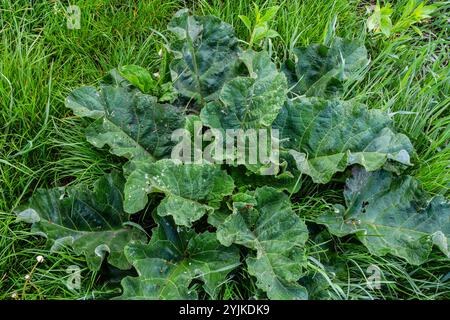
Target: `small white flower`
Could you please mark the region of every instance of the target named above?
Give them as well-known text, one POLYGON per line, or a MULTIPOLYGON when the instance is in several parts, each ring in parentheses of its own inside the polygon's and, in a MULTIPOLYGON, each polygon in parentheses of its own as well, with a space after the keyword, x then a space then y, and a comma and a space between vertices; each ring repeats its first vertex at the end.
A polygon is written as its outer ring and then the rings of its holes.
POLYGON ((162 48, 158 51, 158 54, 161 58, 163 54, 162 48))
POLYGON ((16 292, 14 292, 11 294, 11 298, 16 299, 18 298, 18 296, 16 292))
POLYGON ((153 72, 153 75, 155 78, 159 78, 160 77, 160 73, 159 72, 155 72, 154 74, 153 72))
POLYGON ((32 278, 31 277, 28 273, 27 275, 24 276, 26 277, 24 277, 26 281, 28 281, 32 278))
POLYGON ((39 263, 43 263, 44 261, 44 257, 42 255, 38 255, 36 258, 37 262, 39 263))

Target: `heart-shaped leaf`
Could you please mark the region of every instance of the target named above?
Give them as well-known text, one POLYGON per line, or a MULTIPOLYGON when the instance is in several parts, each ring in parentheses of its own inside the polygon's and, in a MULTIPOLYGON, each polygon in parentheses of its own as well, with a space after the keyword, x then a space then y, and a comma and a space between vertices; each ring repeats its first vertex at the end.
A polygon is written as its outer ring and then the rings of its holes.
POLYGON ((388 160, 403 165, 411 165, 410 156, 413 152, 413 146, 406 136, 395 132, 391 127, 392 122, 388 115, 378 110, 369 110, 362 104, 337 100, 327 100, 319 98, 301 98, 286 103, 274 124, 274 128, 280 129, 280 137, 283 142, 282 147, 287 150, 295 160, 298 168, 301 172, 308 175, 317 183, 328 183, 335 173, 344 171, 348 165, 359 164, 371 171, 381 168, 388 160))
POLYGON ((216 219, 216 221, 224 220, 217 227, 217 237, 223 245, 228 246, 234 243, 247 247, 256 251, 255 255, 249 256, 246 260, 249 273, 257 278, 257 286, 266 291, 269 299, 307 299, 307 290, 297 283, 303 273, 302 268, 305 263, 304 245, 308 237, 308 231, 304 223, 292 210, 290 201, 286 194, 269 187, 262 187, 253 192, 241 193, 234 196, 233 213, 226 218, 216 219))
POLYGON ((368 172, 360 168, 355 168, 352 178, 347 181, 345 196, 346 208, 340 205, 336 206, 334 212, 330 212, 318 218, 317 222, 326 225, 331 233, 340 236, 355 234, 358 238, 373 254, 380 255, 392 254, 406 259, 409 263, 417 265, 425 262, 434 244, 438 247, 450 258, 449 250, 450 228, 450 204, 442 195, 431 198, 423 191, 417 180, 410 176, 394 177, 391 173, 382 170, 373 172, 368 172))
POLYGON ((124 255, 123 249, 131 240, 146 240, 146 234, 129 221, 129 215, 123 211, 123 193, 124 179, 119 175, 114 173, 101 178, 95 183, 94 190, 90 191, 85 185, 66 188, 57 188, 49 190, 38 189, 31 198, 28 204, 18 209, 17 220, 32 223, 32 231, 46 237, 53 245, 51 249, 55 250, 62 245, 70 245, 76 253, 85 255, 89 267, 93 270, 98 270, 104 258, 108 253, 108 262, 115 267, 126 270, 131 267, 124 255))

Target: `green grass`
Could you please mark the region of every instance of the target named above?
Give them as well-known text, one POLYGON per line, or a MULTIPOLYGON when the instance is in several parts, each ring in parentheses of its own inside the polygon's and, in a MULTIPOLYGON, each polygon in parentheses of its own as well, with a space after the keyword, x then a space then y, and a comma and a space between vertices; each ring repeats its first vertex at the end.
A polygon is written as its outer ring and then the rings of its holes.
MULTIPOLYGON (((8 299, 15 292, 23 299, 85 299, 110 296, 116 289, 114 285, 106 285, 98 275, 87 270, 84 259, 66 249, 58 253, 49 253, 42 238, 32 235, 27 225, 16 223, 13 210, 27 199, 37 187, 50 187, 92 181, 104 172, 119 166, 120 160, 101 150, 94 149, 84 138, 82 121, 70 115, 63 102, 68 92, 77 86, 94 83, 111 68, 127 64, 138 64, 155 72, 160 59, 157 54, 163 40, 150 29, 164 30, 167 22, 176 10, 187 5, 199 13, 217 15, 234 26, 240 38, 248 40, 248 33, 237 14, 253 15, 250 1, 162 1, 158 0, 136 1, 104 0, 76 1, 82 10, 81 30, 67 30, 64 10, 69 1, 44 1, 31 5, 26 1, 5 0, 0 3, 0 273, 0 299, 8 299), (66 268, 77 264, 82 270, 82 288, 77 291, 69 290, 64 283, 68 276, 66 268), (39 253, 45 257, 45 262, 36 266, 36 257, 39 253), (24 277, 35 267, 31 282, 27 284, 24 277)), ((271 45, 275 56, 283 60, 292 47, 322 41, 327 24, 337 15, 336 35, 366 40, 372 60, 370 66, 347 87, 347 97, 390 112, 406 111, 393 116, 397 128, 410 136, 417 151, 414 168, 409 172, 421 180, 425 188, 432 193, 450 195, 450 94, 449 37, 447 12, 450 5, 448 1, 434 19, 419 26, 425 36, 421 37, 410 30, 387 41, 364 31, 366 8, 372 1, 338 0, 331 6, 328 1, 305 0, 255 1, 264 7, 282 3, 272 27, 281 35, 271 45)), ((372 256, 352 238, 337 239, 334 247, 328 247, 329 235, 310 242, 308 274, 325 287, 333 284, 328 297, 343 299, 450 299, 448 261, 436 252, 424 266, 413 267, 396 258, 372 256), (373 264, 379 267, 383 275, 382 290, 371 290, 366 287, 367 267, 373 264)), ((306 219, 327 209, 329 204, 340 200, 340 195, 332 192, 324 194, 314 187, 306 188, 296 204, 296 212, 306 219)), ((253 278, 242 269, 221 286, 220 297, 224 299, 254 298, 259 296, 253 278)), ((402 14, 398 9, 407 1, 395 1, 396 16, 402 14)), ((317 297, 322 297, 323 292, 317 292, 317 297)))
POLYGON ((35 188, 62 185, 93 179, 104 171, 111 169, 116 161, 102 151, 95 150, 85 141, 82 127, 77 119, 67 118, 70 114, 63 104, 63 100, 69 91, 77 86, 94 83, 108 70, 120 65, 139 64, 150 69, 157 65, 158 57, 156 53, 161 45, 160 38, 150 31, 150 27, 162 30, 179 4, 169 1, 148 1, 138 4, 134 1, 77 1, 82 10, 82 28, 78 30, 68 30, 65 25, 64 9, 69 2, 39 2, 32 6, 26 1, 2 1, 0 5, 0 96, 0 288, 0 298, 8 298, 17 291, 23 299, 62 298, 88 298, 98 277, 84 270, 82 289, 78 292, 67 290, 65 283, 67 265, 76 265, 85 268, 84 259, 69 254, 50 254, 45 248, 43 239, 29 235, 29 226, 16 223, 12 210, 29 196, 35 188), (36 262, 35 257, 42 253, 46 258, 46 262, 38 267, 33 276, 33 286, 28 286, 23 298, 21 294, 25 276, 36 262))

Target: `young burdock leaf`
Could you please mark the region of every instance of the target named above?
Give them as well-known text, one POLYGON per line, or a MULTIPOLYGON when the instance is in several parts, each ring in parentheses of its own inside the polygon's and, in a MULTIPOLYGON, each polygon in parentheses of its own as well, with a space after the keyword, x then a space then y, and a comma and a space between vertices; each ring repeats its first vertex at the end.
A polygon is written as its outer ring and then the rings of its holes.
POLYGON ((270 29, 269 23, 275 16, 280 6, 273 6, 268 9, 262 14, 258 6, 259 5, 254 4, 254 14, 255 18, 253 30, 251 27, 252 25, 249 18, 242 16, 241 20, 243 20, 250 32, 249 48, 252 48, 255 43, 259 43, 263 40, 267 38, 272 38, 280 35, 274 30, 270 29))
POLYGON ((170 215, 174 218, 176 225, 190 226, 195 221, 199 219, 205 214, 213 211, 224 197, 231 194, 234 188, 233 180, 219 166, 207 164, 185 164, 177 163, 171 160, 161 160, 155 163, 141 162, 137 165, 136 170, 131 173, 127 181, 125 188, 125 208, 127 212, 134 213, 144 208, 147 202, 147 194, 156 192, 163 193, 166 195, 158 207, 157 211, 159 216, 166 216, 170 215))
POLYGON ((153 230, 154 237, 149 244, 135 243, 130 244, 125 250, 126 256, 138 272, 139 277, 128 277, 122 280, 123 294, 117 299, 161 299, 165 300, 196 299, 198 294, 190 285, 194 279, 201 280, 205 291, 212 298, 217 298, 219 285, 225 281, 227 274, 239 265, 239 251, 235 246, 225 247, 220 244, 213 233, 196 234, 195 232, 184 232, 183 236, 176 237, 179 241, 171 241, 166 232, 168 227, 170 234, 178 233, 174 226, 168 225, 164 231, 161 226, 153 230))
POLYGON ((73 248, 75 253, 84 255, 90 269, 98 271, 107 254, 109 264, 121 269, 127 269, 131 266, 126 259, 123 252, 124 247, 132 240, 146 240, 146 235, 142 230, 133 226, 129 219, 129 215, 123 211, 123 191, 124 182, 122 177, 114 173, 101 178, 96 182, 92 191, 84 185, 66 188, 57 188, 48 190, 38 189, 31 198, 28 204, 18 209, 17 220, 32 223, 32 232, 45 236, 52 245, 52 250, 57 250, 60 246, 67 245, 73 248))
POLYGON ((142 91, 144 93, 154 93, 157 89, 157 82, 153 78, 149 71, 139 66, 135 65, 128 65, 117 68, 120 75, 142 91))
MULTIPOLYGON (((304 246, 309 234, 305 224, 292 210, 290 201, 287 195, 270 187, 263 187, 251 192, 237 194, 233 198, 233 213, 217 226, 217 237, 223 245, 228 246, 234 243, 256 250, 254 255, 250 255, 246 260, 249 273, 257 278, 257 286, 267 292, 269 299, 307 299, 307 290, 296 282, 303 274, 302 268, 305 263, 304 246)), ((216 218, 216 222, 221 220, 216 218)))
POLYGON ((170 155, 171 150, 174 144, 171 140, 171 135, 173 131, 184 126, 184 114, 172 105, 158 103, 156 98, 142 93, 136 90, 129 90, 125 87, 105 85, 98 90, 93 87, 82 87, 73 91, 66 99, 66 106, 72 109, 76 115, 98 119, 87 128, 86 135, 88 141, 99 148, 109 145, 111 153, 133 160, 144 159, 148 161, 153 161, 170 155))
POLYGON ((386 171, 368 172, 361 168, 354 168, 353 177, 347 181, 346 188, 344 193, 346 206, 336 205, 334 211, 318 217, 317 222, 326 225, 331 233, 337 236, 344 236, 350 234, 356 234, 357 238, 368 248, 371 253, 381 256, 390 254, 404 258, 411 264, 418 265, 426 262, 434 243, 449 259, 450 219, 450 202, 441 196, 430 198, 423 190, 416 179, 410 176, 396 177, 386 171))
POLYGON ((356 72, 367 65, 369 61, 367 51, 363 45, 354 41, 335 38, 329 46, 315 44, 307 47, 294 49, 295 60, 294 63, 287 62, 283 67, 283 71, 287 73, 287 76, 290 81, 290 86, 295 94, 310 96, 327 97, 335 96, 341 93, 344 82, 356 74, 356 72))
POLYGON ((287 149, 295 160, 298 170, 311 177, 315 183, 328 183, 335 173, 344 171, 348 165, 360 164, 370 171, 380 169, 388 160, 404 165, 411 165, 410 156, 413 152, 413 146, 405 135, 397 133, 391 128, 393 122, 388 115, 378 110, 369 110, 363 105, 358 103, 336 100, 328 100, 317 98, 301 98, 286 103, 277 119, 272 127, 279 129, 283 149, 287 149))
POLYGON ((216 99, 219 92, 225 82, 236 75, 238 53, 240 52, 237 39, 234 34, 232 26, 213 16, 199 16, 189 15, 188 10, 184 9, 177 12, 172 20, 168 25, 168 29, 174 33, 177 38, 170 43, 170 48, 174 55, 174 59, 170 65, 171 73, 175 88, 183 95, 189 98, 193 98, 202 103, 216 99))

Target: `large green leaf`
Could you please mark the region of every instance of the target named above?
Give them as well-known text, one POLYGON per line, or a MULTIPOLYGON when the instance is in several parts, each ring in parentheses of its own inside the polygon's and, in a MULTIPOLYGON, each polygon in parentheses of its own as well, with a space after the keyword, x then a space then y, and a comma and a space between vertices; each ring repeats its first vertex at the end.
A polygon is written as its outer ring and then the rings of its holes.
POLYGON ((164 193, 166 196, 159 205, 157 211, 160 216, 166 216, 171 215, 178 225, 190 226, 191 223, 199 219, 205 214, 212 211, 224 197, 231 194, 234 188, 233 180, 228 176, 226 172, 221 170, 219 166, 207 164, 183 164, 167 159, 152 163, 140 163, 128 178, 125 189, 125 208, 127 212, 134 213, 144 208, 147 201, 147 194, 155 192, 164 193))
POLYGON ((213 298, 217 298, 219 284, 223 283, 228 273, 239 265, 239 250, 235 247, 222 247, 213 233, 197 234, 192 231, 187 231, 181 228, 180 233, 170 219, 162 218, 159 227, 154 229, 152 239, 149 244, 135 243, 129 245, 125 251, 128 259, 138 271, 139 277, 127 277, 122 281, 123 295, 118 299, 197 299, 197 291, 190 286, 194 279, 202 280, 205 291, 213 298))
POLYGON ((233 213, 224 219, 223 223, 217 225, 217 237, 223 245, 228 246, 234 243, 242 245, 256 251, 256 255, 249 256, 246 260, 249 273, 257 278, 257 286, 266 291, 269 299, 307 299, 307 293, 305 289, 296 282, 303 273, 302 267, 305 263, 304 246, 309 234, 305 224, 292 210, 290 201, 286 194, 269 187, 262 187, 253 192, 241 193, 234 196, 233 213))
POLYGON ((355 41, 335 38, 329 46, 315 44, 307 47, 294 49, 295 62, 288 62, 283 66, 292 87, 292 91, 298 94, 304 94, 308 96, 319 96, 323 97, 336 95, 342 91, 343 82, 356 74, 358 71, 369 63, 367 51, 363 45, 355 41))
POLYGON ((104 258, 108 252, 108 262, 117 268, 126 269, 130 267, 124 255, 123 248, 132 240, 146 240, 146 234, 129 221, 129 215, 123 211, 123 197, 122 192, 124 184, 123 178, 114 173, 101 178, 95 183, 93 192, 83 185, 69 188, 57 188, 49 190, 38 189, 31 198, 28 204, 18 209, 17 220, 32 223, 32 231, 45 236, 53 244, 52 249, 56 250, 60 245, 70 245, 76 253, 85 255, 89 267, 94 270, 98 270, 104 258))
POLYGON ((155 97, 141 93, 137 90, 131 90, 123 86, 105 85, 98 90, 93 87, 82 87, 73 91, 66 100, 66 106, 72 109, 76 115, 97 119, 88 127, 86 132, 87 140, 95 146, 100 148, 108 144, 112 153, 132 160, 143 159, 150 161, 168 156, 174 144, 171 140, 171 135, 174 130, 184 127, 184 115, 173 106, 166 104, 159 104, 155 97))
POLYGON ((287 81, 284 75, 278 71, 275 65, 271 60, 269 55, 265 52, 246 51, 242 54, 241 58, 247 67, 249 75, 248 77, 236 77, 225 84, 220 93, 220 101, 215 101, 208 104, 201 112, 201 119, 205 125, 217 129, 256 129, 269 127, 277 116, 286 98, 287 88, 287 81))
POLYGON ((395 133, 391 127, 392 122, 388 115, 378 110, 368 110, 364 105, 349 101, 329 100, 318 98, 301 98, 286 103, 279 116, 274 123, 274 128, 280 129, 280 137, 283 142, 282 147, 287 149, 294 158, 299 170, 308 175, 317 183, 327 183, 336 172, 344 171, 348 165, 359 164, 371 171, 381 168, 388 160, 404 165, 410 165, 410 155, 413 151, 413 146, 407 137, 403 134, 395 133))
POLYGON ((236 75, 237 61, 238 54, 240 50, 232 26, 213 16, 201 16, 189 15, 188 10, 184 9, 177 12, 172 20, 168 25, 168 29, 176 35, 176 39, 170 43, 170 48, 174 53, 174 60, 171 62, 170 67, 175 87, 180 93, 189 98, 193 98, 201 102, 215 100, 219 91, 227 80, 236 75))
POLYGON ((331 233, 340 236, 355 234, 366 247, 374 254, 379 255, 392 254, 406 259, 409 263, 417 265, 425 262, 434 243, 450 258, 449 250, 450 228, 450 202, 440 195, 430 199, 420 186, 417 180, 410 176, 394 177, 391 173, 382 170, 373 172, 368 172, 361 168, 355 168, 353 177, 347 181, 345 196, 346 208, 340 205, 336 206, 334 212, 330 212, 318 218, 317 222, 326 225, 331 233))

